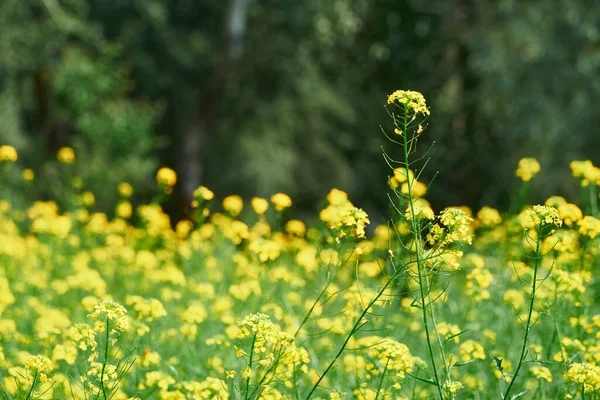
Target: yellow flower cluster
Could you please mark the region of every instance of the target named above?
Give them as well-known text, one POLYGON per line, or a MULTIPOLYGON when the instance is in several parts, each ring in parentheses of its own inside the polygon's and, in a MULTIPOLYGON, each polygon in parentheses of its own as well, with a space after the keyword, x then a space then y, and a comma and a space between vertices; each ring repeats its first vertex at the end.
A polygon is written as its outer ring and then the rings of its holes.
POLYGON ((13 162, 17 161, 18 157, 18 154, 16 150, 13 146, 7 145, 1 145, 0 148, 0 162, 5 161, 13 162))
POLYGON ((471 244, 473 235, 470 224, 473 220, 464 210, 450 207, 444 210, 439 217, 439 221, 431 226, 427 238, 430 245, 435 245, 439 247, 442 247, 457 241, 462 241, 471 244))
POLYGON ((534 158, 523 158, 518 162, 518 167, 516 171, 516 176, 522 179, 522 181, 527 182, 531 181, 540 171, 541 169, 539 162, 534 158))
POLYGON ((104 301, 94 306, 93 311, 89 316, 96 321, 95 326, 95 330, 99 332, 104 332, 106 324, 108 325, 116 331, 121 332, 127 331, 129 326, 126 309, 121 305, 113 301, 104 301))
POLYGON ((547 382, 552 382, 552 374, 550 370, 546 367, 538 366, 534 366, 530 368, 531 373, 537 378, 537 379, 546 381, 547 382))
POLYGON ((495 226, 501 223, 502 219, 498 210, 490 207, 484 206, 477 214, 477 219, 478 223, 482 226, 489 227, 495 226))
POLYGON ((278 211, 282 211, 292 206, 292 201, 290 197, 286 194, 282 193, 277 193, 271 196, 271 201, 274 205, 276 210, 278 211))
POLYGON ((572 161, 570 164, 572 175, 580 180, 581 186, 586 187, 590 184, 600 185, 600 168, 594 166, 590 160, 583 161, 572 161))
POLYGON ((562 220, 560 217, 557 208, 545 206, 537 205, 523 211, 519 216, 519 222, 524 229, 529 229, 550 227, 556 228, 562 226, 562 220))
POLYGON ((42 382, 48 381, 47 372, 52 372, 53 368, 52 361, 48 358, 42 355, 35 355, 28 358, 25 363, 24 366, 25 369, 33 372, 33 377, 30 377, 31 382, 34 379, 38 379, 42 382))
POLYGON ((586 216, 577 222, 578 230, 581 235, 589 237, 590 239, 594 239, 600 232, 600 220, 597 219, 591 216, 586 216))
POLYGON ((575 363, 570 366, 568 370, 564 375, 564 380, 568 382, 572 382, 584 387, 586 393, 591 393, 600 390, 600 367, 589 363, 575 363))
POLYGON ((428 115, 431 113, 427 107, 425 98, 420 92, 414 91, 397 90, 388 96, 387 101, 388 104, 394 104, 399 106, 404 107, 409 111, 416 115, 417 114, 428 115))
POLYGON ((370 222, 369 218, 365 211, 356 207, 349 201, 346 193, 338 189, 332 189, 327 197, 329 205, 320 212, 320 219, 327 223, 328 227, 336 232, 338 239, 347 236, 351 236, 361 238, 365 238, 365 228, 370 222))
POLYGON ((58 161, 64 164, 73 164, 75 160, 75 154, 74 150, 70 147, 63 147, 59 149, 57 153, 57 157, 58 161))
POLYGON ((166 167, 162 167, 157 171, 156 176, 156 180, 158 184, 166 188, 169 188, 175 185, 177 181, 177 175, 173 169, 166 167))

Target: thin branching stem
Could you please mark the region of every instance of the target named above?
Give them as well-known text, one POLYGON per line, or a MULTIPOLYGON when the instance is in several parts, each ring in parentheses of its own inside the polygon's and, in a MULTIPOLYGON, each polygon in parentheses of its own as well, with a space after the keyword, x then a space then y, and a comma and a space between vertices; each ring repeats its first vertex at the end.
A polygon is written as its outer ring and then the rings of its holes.
POLYGON ((440 398, 443 398, 443 394, 439 379, 435 358, 431 341, 428 315, 426 298, 429 296, 426 292, 424 274, 424 266, 421 260, 421 239, 418 234, 420 230, 416 219, 414 201, 412 190, 412 184, 409 172, 409 152, 407 138, 407 126, 408 110, 405 106, 403 122, 403 137, 404 143, 403 147, 405 166, 405 172, 408 185, 408 200, 411 218, 410 220, 412 232, 415 244, 415 254, 421 303, 422 315, 427 345, 434 376, 435 382, 440 398))
POLYGON ((511 380, 508 385, 503 397, 504 399, 508 399, 508 397, 520 370, 524 363, 526 357, 529 335, 532 328, 531 322, 532 318, 537 286, 537 275, 541 258, 540 254, 541 250, 542 234, 542 224, 541 220, 537 230, 537 237, 535 255, 535 260, 533 278, 531 286, 531 294, 526 325, 525 332, 520 354, 519 361, 511 380))

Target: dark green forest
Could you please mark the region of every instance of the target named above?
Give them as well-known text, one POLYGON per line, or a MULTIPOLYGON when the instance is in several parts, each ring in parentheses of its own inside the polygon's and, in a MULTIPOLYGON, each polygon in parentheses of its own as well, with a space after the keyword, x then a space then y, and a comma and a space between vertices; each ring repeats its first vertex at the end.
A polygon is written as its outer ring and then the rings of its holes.
MULTIPOLYGON (((439 173, 428 197, 435 208, 451 205, 508 207, 510 191, 520 183, 514 174, 519 158, 536 157, 543 169, 532 183, 531 202, 541 202, 550 194, 577 195, 577 183, 569 178, 569 161, 584 158, 600 164, 600 111, 600 8, 596 1, 498 0, 0 0, 0 143, 17 147, 20 165, 35 170, 34 184, 18 193, 29 198, 61 198, 65 191, 64 166, 56 161, 56 151, 63 146, 74 147, 78 160, 69 173, 82 178, 84 186, 95 193, 97 208, 111 210, 118 196, 116 186, 125 180, 135 186, 138 201, 146 201, 157 191, 154 176, 159 167, 168 166, 178 173, 178 182, 168 206, 175 216, 188 204, 193 190, 201 184, 210 188, 221 198, 235 192, 247 198, 285 192, 293 197, 295 212, 311 211, 333 186, 347 191, 355 202, 375 217, 385 213, 388 201, 384 193, 389 170, 381 158, 381 146, 387 142, 379 127, 388 121, 385 109, 386 95, 400 88, 424 93, 432 112, 425 135, 435 141, 434 158, 424 177, 439 173)), ((4 184, 22 185, 16 173, 4 184)))

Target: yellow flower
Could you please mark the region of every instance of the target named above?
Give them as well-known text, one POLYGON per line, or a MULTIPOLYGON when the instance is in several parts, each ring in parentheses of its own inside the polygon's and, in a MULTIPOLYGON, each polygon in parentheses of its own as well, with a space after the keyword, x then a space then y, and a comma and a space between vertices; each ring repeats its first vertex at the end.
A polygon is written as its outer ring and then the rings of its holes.
POLYGON ((205 201, 209 201, 213 199, 214 197, 214 193, 209 189, 204 186, 200 186, 194 191, 193 196, 193 197, 197 199, 201 199, 205 201))
POLYGON ((482 226, 486 226, 488 227, 497 225, 501 223, 502 219, 499 213, 496 209, 485 206, 477 213, 477 218, 479 222, 482 226))
POLYGON ((96 331, 103 332, 105 328, 105 324, 108 321, 109 326, 113 329, 122 332, 128 330, 128 325, 127 310, 121 305, 112 301, 104 301, 94 306, 94 311, 89 316, 97 321, 94 328, 96 331))
POLYGON ((13 146, 7 145, 4 145, 0 146, 0 162, 3 161, 15 162, 18 158, 18 154, 16 150, 13 146))
POLYGON ((28 181, 32 181, 35 177, 34 171, 30 169, 24 169, 22 175, 24 180, 28 181))
POLYGON ((524 182, 528 182, 539 172, 541 168, 539 162, 534 158, 523 158, 518 162, 518 167, 516 171, 516 176, 520 177, 524 182))
POLYGON ((57 154, 57 158, 59 162, 66 164, 73 164, 75 160, 75 155, 74 150, 70 147, 63 147, 61 148, 60 148, 57 154))
POLYGON ((167 187, 171 187, 175 185, 177 181, 177 176, 174 170, 166 167, 158 169, 156 176, 156 180, 159 184, 167 187))
POLYGON ((95 197, 93 193, 89 191, 85 191, 87 192, 82 193, 81 198, 82 203, 86 206, 93 206, 95 203, 95 197))
POLYGON ((534 366, 530 368, 530 370, 535 377, 541 380, 544 380, 548 382, 552 382, 552 375, 550 370, 546 367, 536 366, 534 366))
POLYGON ((574 363, 569 368, 566 374, 564 374, 564 380, 570 382, 576 383, 583 386, 586 393, 594 392, 600 389, 600 367, 589 363, 574 363))
POLYGON ((560 218, 563 219, 564 223, 568 226, 572 226, 576 222, 577 222, 583 218, 583 214, 577 205, 569 203, 565 203, 567 204, 562 204, 557 207, 560 218))
POLYGON ((123 197, 128 198, 132 196, 134 191, 133 187, 130 184, 126 182, 120 182, 117 187, 119 194, 123 197))
POLYGON ((426 101, 424 97, 420 92, 412 91, 397 90, 388 96, 387 103, 390 104, 395 104, 404 107, 415 115, 417 114, 428 115, 430 114, 430 112, 426 105, 426 101))
POLYGON ((251 199, 251 204, 255 212, 259 215, 263 215, 267 210, 269 206, 269 204, 267 200, 262 198, 255 197, 251 199))
POLYGON ((239 215, 243 208, 243 202, 242 198, 238 195, 230 195, 224 199, 222 203, 223 209, 230 213, 234 217, 239 215))
POLYGON ((286 232, 301 237, 305 235, 306 231, 306 227, 305 225, 302 221, 293 219, 293 220, 288 221, 285 226, 286 232))
POLYGON ((131 218, 132 214, 132 206, 130 202, 126 201, 121 201, 117 206, 115 212, 117 216, 124 219, 128 219, 131 218))
POLYGON ((277 193, 271 196, 271 202, 274 204, 277 211, 281 211, 292 206, 292 202, 291 198, 287 195, 283 193, 277 193))

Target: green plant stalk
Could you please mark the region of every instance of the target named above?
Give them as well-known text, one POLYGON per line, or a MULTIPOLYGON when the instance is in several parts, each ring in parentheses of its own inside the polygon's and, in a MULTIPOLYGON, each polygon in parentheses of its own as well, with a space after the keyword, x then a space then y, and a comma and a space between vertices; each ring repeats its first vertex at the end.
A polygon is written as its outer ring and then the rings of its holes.
POLYGON ((248 398, 249 391, 250 377, 253 360, 253 352, 256 339, 256 333, 253 338, 253 339, 250 351, 248 369, 249 370, 248 375, 246 378, 245 393, 244 399, 247 400, 248 398))
POLYGON ((537 275, 541 257, 540 255, 541 247, 541 231, 542 223, 538 224, 535 257, 535 261, 531 295, 525 332, 518 365, 508 386, 503 397, 504 399, 508 399, 509 394, 521 368, 523 365, 527 348, 528 340, 531 329, 531 321, 535 300, 537 285, 537 275))
POLYGON ((424 283, 423 271, 424 267, 420 258, 420 241, 419 232, 415 216, 414 201, 412 194, 412 183, 410 180, 409 170, 410 166, 409 157, 407 137, 408 133, 408 126, 407 122, 408 116, 408 110, 405 105, 404 109, 403 128, 403 142, 404 164, 405 172, 408 185, 408 198, 411 211, 411 229, 415 243, 415 254, 418 273, 418 280, 421 299, 421 303, 422 315, 426 337, 427 345, 436 384, 440 398, 443 398, 442 388, 440 384, 434 355, 430 337, 426 297, 424 283))
POLYGON ((382 388, 386 372, 389 364, 390 359, 388 356, 384 370, 381 377, 380 383, 379 383, 375 399, 373 400, 378 400, 381 389, 382 388))
MULTIPOLYGON (((439 348, 446 376, 446 379, 448 379, 450 371, 449 372, 448 364, 443 346, 440 335, 438 331, 436 318, 435 316, 434 309, 431 304, 430 307, 431 319, 439 348)), ((430 285, 428 277, 426 280, 427 287, 430 285)))
POLYGON ((313 394, 329 371, 334 365, 337 361, 345 349, 352 336, 362 327, 361 323, 364 317, 371 308, 378 300, 383 294, 392 281, 393 281, 397 274, 394 274, 385 284, 382 288, 373 299, 364 309, 361 314, 357 319, 342 345, 336 354, 334 358, 327 367, 313 386, 308 394, 305 399, 306 400, 312 397, 313 394))
POLYGON ((343 248, 343 243, 338 250, 338 260, 334 266, 334 273, 330 276, 329 268, 327 274, 327 282, 318 296, 315 300, 310 308, 305 315, 303 319, 293 336, 294 340, 300 332, 303 327, 308 321, 318 303, 321 299, 332 282, 338 267, 340 267, 343 263, 343 256, 342 252, 343 248))
POLYGON ((107 316, 106 323, 106 334, 105 339, 106 339, 103 363, 102 367, 100 383, 101 383, 101 387, 104 399, 104 400, 108 400, 104 383, 104 378, 105 370, 108 358, 109 336, 109 320, 107 316))
POLYGON ((589 194, 592 216, 596 217, 598 213, 598 197, 595 183, 591 183, 589 187, 589 194))
POLYGON ((35 386, 38 373, 37 369, 36 372, 35 372, 31 387, 27 395, 26 400, 28 400, 30 399, 33 392, 35 386))

